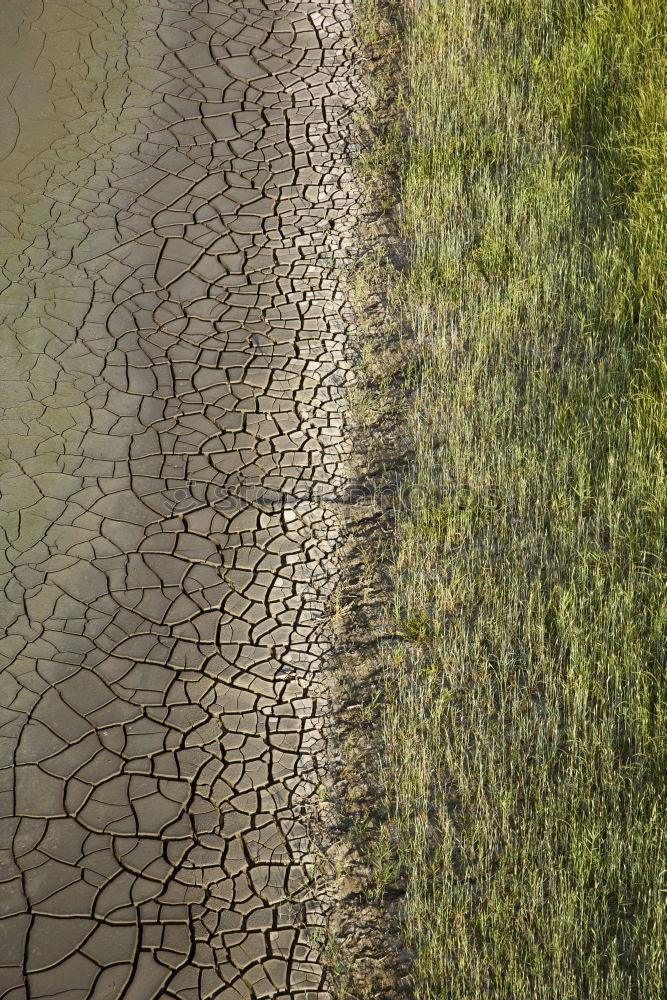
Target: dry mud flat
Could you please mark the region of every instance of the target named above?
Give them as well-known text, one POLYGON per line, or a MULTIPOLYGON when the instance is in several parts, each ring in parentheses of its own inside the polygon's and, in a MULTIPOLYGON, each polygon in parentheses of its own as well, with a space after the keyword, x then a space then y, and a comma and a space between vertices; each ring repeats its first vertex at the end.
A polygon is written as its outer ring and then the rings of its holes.
POLYGON ((0 678, 0 997, 4 1000, 132 1000, 327 996, 317 943, 326 902, 313 884, 309 826, 321 757, 322 668, 328 644, 322 615, 336 572, 337 522, 319 495, 341 486, 347 309, 340 278, 356 204, 348 167, 349 118, 357 97, 350 57, 350 2, 104 0, 7 2, 0 56, 2 135, 0 177, 2 482, 3 588, 0 678))

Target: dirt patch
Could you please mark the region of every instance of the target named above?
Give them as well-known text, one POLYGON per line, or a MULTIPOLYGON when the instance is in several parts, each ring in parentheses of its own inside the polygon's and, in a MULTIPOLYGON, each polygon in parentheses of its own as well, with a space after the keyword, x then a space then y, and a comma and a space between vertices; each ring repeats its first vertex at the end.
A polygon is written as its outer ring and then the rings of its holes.
POLYGON ((403 468, 411 452, 404 418, 416 356, 413 336, 401 323, 395 295, 395 276, 404 268, 405 252, 397 226, 399 203, 395 167, 387 158, 387 136, 402 127, 396 105, 400 25, 398 5, 372 3, 372 10, 361 8, 357 28, 366 104, 357 122, 360 150, 356 165, 364 197, 359 223, 359 256, 349 282, 356 313, 355 337, 356 379, 351 405, 349 433, 352 449, 345 521, 347 533, 343 563, 344 568, 335 611, 337 670, 330 697, 333 708, 330 730, 331 769, 322 810, 329 868, 336 875, 338 894, 330 922, 328 953, 332 995, 341 1000, 401 1000, 412 995, 410 968, 412 957, 400 940, 400 913, 405 884, 396 862, 396 830, 385 786, 379 729, 384 685, 379 650, 396 637, 391 612, 392 583, 389 574, 389 555, 395 528, 395 511, 403 468))

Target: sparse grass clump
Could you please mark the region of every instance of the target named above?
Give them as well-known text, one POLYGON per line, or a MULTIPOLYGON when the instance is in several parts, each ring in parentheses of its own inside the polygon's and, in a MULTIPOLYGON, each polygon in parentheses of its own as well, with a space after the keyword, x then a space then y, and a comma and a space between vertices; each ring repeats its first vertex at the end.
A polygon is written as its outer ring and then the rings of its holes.
POLYGON ((401 231, 410 256, 407 271, 395 277, 396 297, 419 346, 419 375, 410 424, 416 453, 404 479, 393 568, 396 629, 403 652, 387 656, 383 725, 402 868, 409 884, 403 907, 404 935, 415 953, 414 973, 418 1000, 657 1000, 666 994, 664 751, 667 728, 663 635, 665 622, 665 317, 667 313, 667 9, 661 0, 406 0, 403 47, 401 231))

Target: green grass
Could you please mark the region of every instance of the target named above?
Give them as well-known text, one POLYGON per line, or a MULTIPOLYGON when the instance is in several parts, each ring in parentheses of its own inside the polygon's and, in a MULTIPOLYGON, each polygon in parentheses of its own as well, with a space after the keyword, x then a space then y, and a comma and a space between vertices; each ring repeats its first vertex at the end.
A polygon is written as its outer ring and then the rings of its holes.
POLYGON ((409 252, 408 268, 394 276, 395 307, 416 338, 419 376, 410 418, 415 458, 405 471, 392 568, 397 642, 387 647, 383 726, 391 808, 400 829, 399 858, 408 886, 403 908, 404 936, 416 955, 413 969, 418 1000, 657 1000, 667 994, 665 919, 665 786, 666 686, 662 639, 665 622, 665 316, 667 309, 667 7, 659 0, 423 0, 402 0, 400 129, 388 130, 375 162, 400 164, 401 235, 409 252))

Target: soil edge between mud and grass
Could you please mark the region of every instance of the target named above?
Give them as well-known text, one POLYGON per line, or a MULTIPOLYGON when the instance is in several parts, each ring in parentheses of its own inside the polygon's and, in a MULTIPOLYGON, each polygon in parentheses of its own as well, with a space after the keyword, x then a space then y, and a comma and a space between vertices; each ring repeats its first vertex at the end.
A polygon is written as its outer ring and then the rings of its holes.
POLYGON ((383 684, 380 648, 394 637, 390 606, 389 549, 394 531, 395 500, 410 447, 405 418, 416 354, 410 331, 402 327, 393 294, 394 276, 404 268, 405 253, 394 222, 400 210, 396 170, 386 155, 397 148, 395 131, 402 127, 398 105, 402 5, 394 0, 356 0, 355 33, 365 99, 355 123, 358 152, 354 165, 363 199, 359 222, 357 258, 347 278, 354 315, 352 343, 357 375, 349 401, 348 430, 351 445, 341 580, 332 614, 336 644, 335 672, 330 691, 330 773, 321 808, 322 840, 327 844, 325 865, 335 884, 335 898, 324 955, 329 969, 329 987, 334 1000, 403 1000, 412 995, 410 968, 412 957, 400 939, 400 904, 405 886, 396 862, 396 832, 387 801, 379 736, 383 684))

